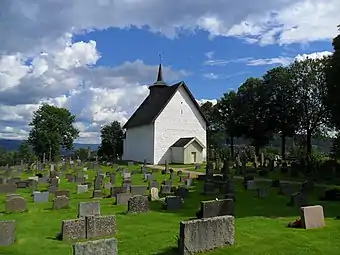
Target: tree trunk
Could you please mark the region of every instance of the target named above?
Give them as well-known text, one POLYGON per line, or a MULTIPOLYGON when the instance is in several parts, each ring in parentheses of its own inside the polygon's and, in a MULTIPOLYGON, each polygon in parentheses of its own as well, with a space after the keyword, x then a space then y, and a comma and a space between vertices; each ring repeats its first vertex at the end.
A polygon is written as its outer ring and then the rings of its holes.
POLYGON ((312 132, 309 130, 307 130, 306 145, 306 153, 307 151, 306 158, 307 163, 306 166, 306 173, 307 175, 310 171, 311 165, 312 146, 312 132))
POLYGON ((230 138, 230 146, 231 160, 234 160, 234 138, 232 135, 230 138))
POLYGON ((285 157, 285 153, 286 147, 285 149, 286 145, 286 135, 283 133, 282 132, 281 139, 281 156, 283 160, 287 159, 285 157))
POLYGON ((255 154, 258 158, 260 154, 260 146, 256 144, 255 147, 255 154))
POLYGON ((307 159, 310 159, 311 158, 312 150, 312 133, 309 129, 307 132, 306 141, 306 153, 307 159))

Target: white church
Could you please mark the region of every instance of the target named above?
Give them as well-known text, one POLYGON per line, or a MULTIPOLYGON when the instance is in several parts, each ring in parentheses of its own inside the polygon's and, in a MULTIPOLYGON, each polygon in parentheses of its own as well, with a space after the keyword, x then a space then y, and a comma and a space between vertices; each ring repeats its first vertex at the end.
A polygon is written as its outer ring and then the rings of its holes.
POLYGON ((185 164, 202 163, 206 158, 206 148, 207 144, 206 133, 208 123, 198 104, 186 85, 183 81, 170 86, 164 82, 162 72, 162 66, 160 63, 158 71, 157 80, 153 85, 149 86, 150 91, 148 96, 137 109, 123 127, 126 131, 123 147, 123 159, 142 163, 145 159, 148 164, 165 164, 165 162, 172 163, 185 164))

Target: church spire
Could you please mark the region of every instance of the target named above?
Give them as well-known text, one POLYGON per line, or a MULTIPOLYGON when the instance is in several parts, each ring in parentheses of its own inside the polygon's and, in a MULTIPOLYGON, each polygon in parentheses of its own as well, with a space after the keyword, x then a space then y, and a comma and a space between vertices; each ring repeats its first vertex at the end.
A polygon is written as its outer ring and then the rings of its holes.
POLYGON ((158 69, 157 78, 156 82, 151 86, 160 85, 167 86, 167 84, 164 80, 163 77, 162 62, 162 57, 161 53, 159 54, 160 62, 158 69))
POLYGON ((159 82, 164 83, 162 69, 162 63, 159 64, 157 79, 156 83, 161 83, 159 82))

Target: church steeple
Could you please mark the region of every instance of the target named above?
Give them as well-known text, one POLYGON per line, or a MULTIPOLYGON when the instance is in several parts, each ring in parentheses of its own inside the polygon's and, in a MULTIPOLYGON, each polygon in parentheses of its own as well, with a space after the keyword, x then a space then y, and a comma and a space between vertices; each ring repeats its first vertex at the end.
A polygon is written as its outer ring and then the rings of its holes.
POLYGON ((160 63, 158 68, 157 79, 150 87, 149 85, 150 94, 154 91, 156 92, 157 89, 157 93, 163 91, 161 90, 168 87, 168 84, 164 81, 163 77, 162 62, 162 57, 160 53, 159 55, 160 59, 160 63))
POLYGON ((162 65, 160 62, 158 69, 157 79, 155 83, 152 85, 167 85, 163 79, 162 65))

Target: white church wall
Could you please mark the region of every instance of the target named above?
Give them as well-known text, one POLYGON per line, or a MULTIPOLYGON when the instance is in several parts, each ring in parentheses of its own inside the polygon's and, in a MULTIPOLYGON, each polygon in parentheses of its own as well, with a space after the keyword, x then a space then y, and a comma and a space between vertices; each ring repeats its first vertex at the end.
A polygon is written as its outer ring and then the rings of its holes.
POLYGON ((148 163, 154 164, 154 128, 152 124, 143 126, 132 128, 127 129, 126 134, 126 138, 124 142, 123 152, 123 160, 129 160, 143 162, 145 158, 148 163))
MULTIPOLYGON (((182 137, 197 137, 204 146, 206 146, 206 124, 203 118, 188 95, 183 87, 180 87, 162 112, 155 121, 155 135, 154 158, 154 164, 164 164, 166 159, 171 163, 171 150, 170 146, 182 137)), ((206 159, 206 148, 203 149, 203 158, 206 159)))

